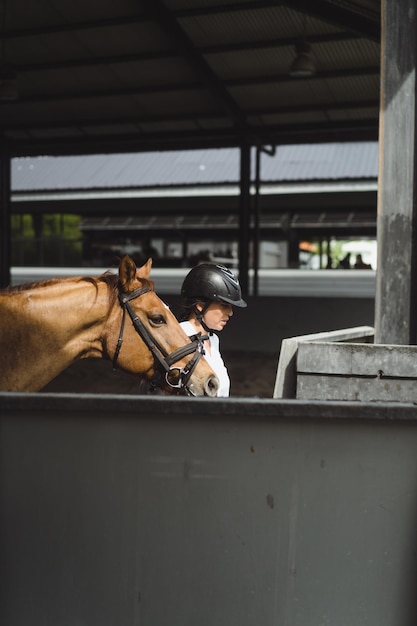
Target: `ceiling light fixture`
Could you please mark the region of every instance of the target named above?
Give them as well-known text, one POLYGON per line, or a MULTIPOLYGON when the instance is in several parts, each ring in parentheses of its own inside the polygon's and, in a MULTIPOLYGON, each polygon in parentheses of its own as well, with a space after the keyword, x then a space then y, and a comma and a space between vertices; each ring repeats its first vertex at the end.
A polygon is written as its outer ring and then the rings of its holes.
POLYGON ((298 42, 295 47, 297 56, 295 58, 291 66, 289 73, 290 76, 300 78, 305 78, 313 76, 316 72, 316 66, 311 56, 311 47, 309 43, 303 40, 298 42))

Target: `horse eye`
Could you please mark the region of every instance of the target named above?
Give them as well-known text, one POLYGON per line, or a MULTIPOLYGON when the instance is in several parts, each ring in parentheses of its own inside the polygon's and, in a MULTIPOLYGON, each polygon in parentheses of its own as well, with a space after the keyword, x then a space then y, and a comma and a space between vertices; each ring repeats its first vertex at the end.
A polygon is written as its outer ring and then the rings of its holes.
POLYGON ((161 315, 159 313, 158 315, 154 315, 149 317, 149 320, 152 325, 159 326, 165 324, 166 322, 165 318, 161 315))

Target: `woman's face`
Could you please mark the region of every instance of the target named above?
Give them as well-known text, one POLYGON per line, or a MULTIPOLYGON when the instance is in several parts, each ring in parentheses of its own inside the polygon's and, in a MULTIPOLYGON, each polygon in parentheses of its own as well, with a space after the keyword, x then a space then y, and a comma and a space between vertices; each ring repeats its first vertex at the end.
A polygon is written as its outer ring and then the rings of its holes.
MULTIPOLYGON (((217 331, 221 331, 226 325, 233 313, 232 305, 215 301, 210 304, 205 313, 203 317, 203 320, 208 328, 217 331)), ((201 310, 202 310, 201 304, 196 306, 201 310)))

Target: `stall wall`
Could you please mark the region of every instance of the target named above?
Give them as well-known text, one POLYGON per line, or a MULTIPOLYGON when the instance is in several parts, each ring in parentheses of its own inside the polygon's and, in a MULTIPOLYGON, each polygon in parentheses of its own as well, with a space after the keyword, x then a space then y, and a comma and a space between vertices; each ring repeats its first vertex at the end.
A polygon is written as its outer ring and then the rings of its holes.
POLYGON ((154 626, 242 626, 313 625, 364 626, 412 626, 416 625, 417 473, 417 409, 414 405, 253 400, 201 400, 190 398, 0 394, 0 476, 1 520, 0 555, 0 621, 3 626, 131 625, 154 626))

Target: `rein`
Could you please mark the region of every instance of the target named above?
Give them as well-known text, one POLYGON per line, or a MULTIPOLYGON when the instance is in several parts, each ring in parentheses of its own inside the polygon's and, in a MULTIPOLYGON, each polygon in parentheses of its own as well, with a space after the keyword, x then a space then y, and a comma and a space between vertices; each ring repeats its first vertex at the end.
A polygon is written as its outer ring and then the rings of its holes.
MULTIPOLYGON (((188 395, 193 395, 187 384, 199 361, 204 354, 203 342, 200 334, 189 344, 183 346, 170 354, 163 348, 147 329, 129 303, 149 291, 149 287, 141 287, 130 293, 119 293, 118 298, 123 311, 119 335, 113 360, 113 369, 116 369, 118 359, 123 341, 126 313, 127 312, 132 320, 133 326, 165 373, 165 381, 170 387, 181 390, 188 395), (172 367, 175 363, 191 353, 195 353, 184 368, 178 367, 172 367)), ((150 383, 152 389, 160 385, 160 372, 156 372, 150 383)))

